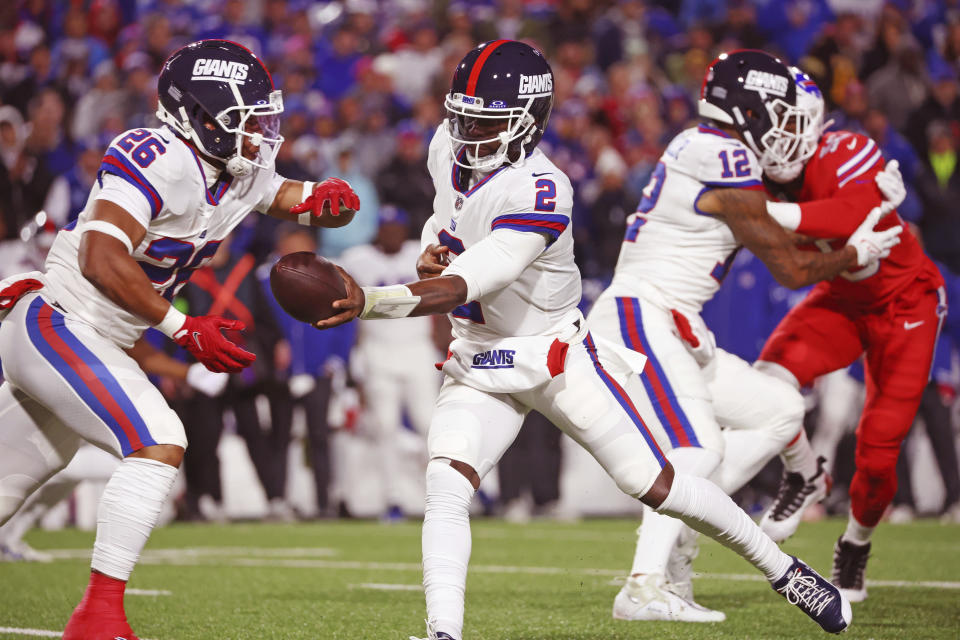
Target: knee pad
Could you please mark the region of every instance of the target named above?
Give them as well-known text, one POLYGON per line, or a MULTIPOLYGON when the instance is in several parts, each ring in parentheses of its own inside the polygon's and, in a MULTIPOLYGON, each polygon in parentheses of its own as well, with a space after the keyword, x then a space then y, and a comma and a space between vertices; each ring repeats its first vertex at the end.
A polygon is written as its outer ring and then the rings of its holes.
POLYGON ((608 472, 611 477, 622 492, 634 498, 639 499, 650 489, 661 469, 652 469, 641 463, 635 462, 625 464, 608 472))
POLYGON ((720 463, 721 455, 714 451, 709 449, 694 447, 684 447, 671 450, 666 455, 676 472, 699 477, 709 477, 720 463))
POLYGON ((766 431, 786 445, 790 440, 797 436, 798 431, 803 428, 803 420, 805 413, 805 407, 803 398, 795 386, 783 383, 781 379, 771 380, 771 384, 764 391, 765 399, 771 407, 770 417, 766 431))

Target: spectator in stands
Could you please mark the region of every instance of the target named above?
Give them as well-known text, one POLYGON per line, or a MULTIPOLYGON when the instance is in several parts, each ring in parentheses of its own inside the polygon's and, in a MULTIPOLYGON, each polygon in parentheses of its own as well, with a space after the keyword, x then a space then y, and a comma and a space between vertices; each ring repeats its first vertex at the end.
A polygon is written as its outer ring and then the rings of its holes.
POLYGON ((898 48, 887 63, 867 79, 869 104, 885 113, 894 127, 899 129, 905 126, 910 115, 921 105, 926 97, 927 89, 923 65, 923 55, 916 43, 905 38, 900 43, 898 48))
POLYGON ((339 147, 337 155, 337 163, 332 173, 349 182, 354 191, 358 196, 365 212, 370 212, 370 215, 357 215, 349 225, 337 229, 333 232, 321 232, 322 254, 329 256, 338 256, 351 247, 365 244, 371 241, 377 231, 377 219, 373 213, 379 209, 379 201, 376 188, 370 178, 355 169, 353 150, 354 134, 343 135, 338 141, 339 147))
POLYGON ((397 133, 395 154, 379 173, 375 179, 380 200, 394 204, 410 214, 411 228, 417 235, 425 222, 433 213, 434 186, 426 167, 426 147, 421 136, 412 126, 401 126, 397 133))
POLYGON ((928 151, 923 157, 917 176, 917 188, 923 207, 923 216, 920 224, 925 247, 929 254, 947 265, 953 272, 960 272, 960 210, 956 207, 960 199, 960 168, 957 161, 957 142, 948 125, 942 121, 933 121, 927 128, 928 151))
POLYGON ((958 90, 957 71, 939 59, 935 59, 930 70, 931 89, 928 97, 911 116, 906 128, 906 134, 921 157, 927 155, 929 138, 927 127, 934 121, 941 121, 947 124, 955 137, 960 135, 960 94, 958 90))
POLYGON ((0 174, 0 226, 3 232, 2 239, 16 239, 20 228, 39 211, 55 204, 51 200, 54 176, 38 156, 27 149, 28 129, 17 109, 9 105, 0 106, 0 174))

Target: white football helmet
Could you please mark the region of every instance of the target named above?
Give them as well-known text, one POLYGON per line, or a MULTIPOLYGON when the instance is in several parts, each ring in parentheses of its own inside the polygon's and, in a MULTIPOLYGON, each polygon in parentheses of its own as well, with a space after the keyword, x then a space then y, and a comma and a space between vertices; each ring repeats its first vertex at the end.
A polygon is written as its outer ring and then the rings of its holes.
POLYGON ((831 124, 824 122, 825 105, 820 89, 808 75, 796 67, 789 67, 790 71, 796 85, 796 106, 791 105, 779 99, 773 106, 774 122, 765 139, 766 145, 759 162, 765 174, 777 183, 788 183, 799 176, 808 160, 814 155, 822 133, 831 124))

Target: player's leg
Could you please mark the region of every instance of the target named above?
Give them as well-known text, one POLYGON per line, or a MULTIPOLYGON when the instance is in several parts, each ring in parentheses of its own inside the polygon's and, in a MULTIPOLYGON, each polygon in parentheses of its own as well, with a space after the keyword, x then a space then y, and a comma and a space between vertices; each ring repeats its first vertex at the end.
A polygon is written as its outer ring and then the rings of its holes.
POLYGON ((186 444, 182 423, 136 363, 119 348, 88 325, 69 319, 36 296, 22 300, 1 326, 0 346, 7 378, 81 437, 124 458, 106 485, 98 509, 98 526, 92 561, 90 582, 64 633, 64 639, 110 637, 132 635, 123 610, 123 590, 174 481, 186 444), (14 352, 18 357, 5 357, 14 352))
MULTIPOLYGON (((537 397, 531 397, 531 406, 543 413, 595 457, 622 490, 661 512, 684 521, 688 525, 737 552, 764 574, 774 587, 827 630, 840 631, 850 623, 849 606, 834 587, 806 565, 787 555, 718 487, 705 478, 675 473, 643 421, 619 380, 603 367, 590 335, 581 343, 571 344, 567 355, 564 373, 553 379, 537 397)), ((522 402, 530 394, 518 394, 522 402)))
POLYGON ((798 390, 782 380, 761 372, 737 356, 718 349, 717 354, 708 372, 709 387, 717 420, 724 428, 725 454, 722 462, 712 477, 713 481, 731 496, 751 479, 803 429, 804 403, 798 390))
MULTIPOLYGON (((678 472, 704 477, 713 473, 722 453, 720 430, 714 417, 708 389, 700 366, 672 330, 674 322, 670 314, 642 299, 610 296, 602 296, 592 308, 588 321, 591 331, 612 342, 647 356, 644 376, 627 378, 631 398, 670 462, 678 472)), ((671 554, 683 526, 681 522, 645 507, 631 570, 630 577, 657 576, 654 581, 662 580, 667 574, 671 554)), ((665 613, 627 596, 627 592, 635 585, 630 579, 615 599, 614 616, 621 619, 689 619, 697 621, 717 621, 723 619, 723 614, 696 607, 686 611, 677 611, 678 606, 665 613)), ((668 583, 666 587, 692 602, 692 584, 684 578, 680 584, 668 583)), ((658 602, 666 598, 656 586, 650 585, 644 591, 658 602)))
POLYGON ((402 502, 398 493, 397 477, 401 468, 401 452, 396 444, 402 429, 403 394, 404 390, 402 379, 390 371, 377 371, 372 367, 366 369, 367 373, 363 385, 365 404, 372 418, 375 436, 378 464, 385 501, 384 516, 389 517, 393 515, 400 517, 399 506, 402 502))
POLYGON ((866 598, 864 576, 872 533, 892 500, 897 488, 896 464, 901 445, 912 425, 928 381, 941 318, 937 315, 942 303, 936 292, 931 292, 919 301, 894 303, 885 317, 871 318, 867 324, 869 344, 866 356, 866 400, 862 417, 857 429, 856 468, 850 489, 851 511, 846 530, 837 542, 834 558, 834 581, 846 592, 851 601, 860 601, 866 598))
MULTIPOLYGON (((822 289, 815 289, 783 319, 767 341, 756 365, 758 370, 783 380, 797 388, 808 385, 819 376, 846 367, 862 353, 863 345, 858 327, 822 289)), ((780 454, 784 463, 784 471, 777 497, 761 520, 761 525, 766 533, 778 541, 784 540, 796 531, 806 507, 823 499, 829 491, 830 483, 823 458, 818 458, 811 447, 801 424, 796 433, 780 454)))
POLYGON ((426 473, 426 496, 422 540, 424 588, 430 637, 460 640, 462 636, 465 585, 471 546, 469 510, 472 499, 482 477, 490 471, 516 437, 522 422, 526 409, 506 395, 484 393, 448 379, 441 389, 428 433, 428 449, 430 458, 426 473))

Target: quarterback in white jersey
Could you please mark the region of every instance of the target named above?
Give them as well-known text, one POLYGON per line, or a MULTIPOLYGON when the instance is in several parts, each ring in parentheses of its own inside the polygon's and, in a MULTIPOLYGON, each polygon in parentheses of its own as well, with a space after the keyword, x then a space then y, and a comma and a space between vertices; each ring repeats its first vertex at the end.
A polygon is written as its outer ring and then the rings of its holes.
POLYGON ((527 412, 536 409, 592 454, 625 493, 686 522, 741 554, 765 574, 774 586, 829 631, 845 629, 850 617, 835 588, 801 562, 783 553, 718 487, 701 478, 676 474, 635 407, 628 389, 635 388, 643 356, 593 339, 576 307, 580 292, 579 275, 574 265, 570 224, 573 192, 565 175, 537 148, 553 103, 553 74, 542 54, 525 43, 496 39, 471 50, 457 67, 445 104, 449 117, 432 141, 428 162, 436 191, 434 214, 423 231, 424 251, 417 263, 421 281, 389 287, 361 287, 343 270, 348 297, 332 304, 342 312, 316 325, 321 329, 357 318, 370 319, 450 313, 456 338, 442 367, 445 377, 428 433, 429 461, 426 476, 426 506, 422 538, 424 580, 429 640, 462 640, 466 572, 471 548, 469 504, 480 481, 515 438, 527 412), (821 593, 816 604, 802 593, 807 588, 821 593))
POLYGON ((339 213, 340 200, 354 211, 360 206, 349 185, 335 178, 319 184, 288 181, 275 173, 273 158, 282 141, 278 126, 283 101, 264 65, 244 47, 221 39, 193 43, 171 54, 158 78, 159 117, 167 126, 157 129, 134 129, 118 136, 107 150, 88 201, 75 226, 61 230, 46 260, 45 271, 8 278, 0 287, 0 306, 6 315, 0 329, 0 355, 6 380, 0 389, 0 412, 5 418, 0 435, 0 525, 7 520, 37 487, 69 462, 83 439, 123 459, 109 480, 99 506, 97 536, 88 588, 62 636, 70 640, 134 638, 123 609, 123 589, 166 499, 187 444, 181 421, 126 351, 150 325, 169 336, 212 371, 237 372, 252 363, 255 357, 223 337, 221 329, 244 329, 241 323, 215 316, 189 317, 169 302, 195 269, 204 264, 231 230, 252 210, 316 226, 343 226, 353 215, 322 215, 325 200, 331 200, 331 214, 339 213))
MULTIPOLYGON (((757 154, 764 152, 754 141, 769 141, 765 134, 781 110, 795 103, 795 96, 774 89, 794 86, 786 66, 763 52, 742 51, 722 56, 709 67, 699 110, 707 122, 676 135, 659 160, 637 210, 629 219, 614 278, 592 309, 587 321, 592 332, 648 357, 639 406, 649 408, 648 420, 660 427, 670 449, 666 455, 678 472, 710 477, 729 495, 741 487, 802 428, 803 402, 796 388, 756 370, 740 358, 715 347, 713 336, 700 317, 701 306, 715 294, 741 245, 764 261, 781 284, 794 288, 835 276, 846 268, 877 259, 897 238, 872 232, 876 219, 863 226, 844 251, 828 255, 802 251, 768 214, 757 154), (738 120, 726 101, 738 92, 753 97, 748 117, 738 120), (718 468, 725 448, 737 453, 737 465, 718 468), (744 78, 772 80, 752 87, 744 78)), ((683 524, 646 508, 631 575, 614 601, 613 617, 630 620, 723 621, 725 615, 693 603, 689 556, 668 567, 668 557, 683 524)))

